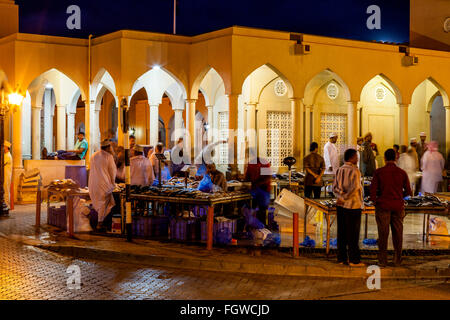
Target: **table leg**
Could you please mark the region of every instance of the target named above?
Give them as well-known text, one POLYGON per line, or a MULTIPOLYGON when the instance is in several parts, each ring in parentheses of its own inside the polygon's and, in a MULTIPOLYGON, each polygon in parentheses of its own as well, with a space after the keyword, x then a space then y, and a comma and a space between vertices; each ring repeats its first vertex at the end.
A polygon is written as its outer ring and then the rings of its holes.
POLYGON ((326 215, 327 229, 326 246, 326 253, 328 256, 330 249, 330 233, 331 229, 330 224, 330 216, 327 212, 326 215))
POLYGON ((426 233, 426 214, 424 214, 423 217, 423 234, 422 232, 423 236, 423 241, 425 241, 426 233))
POLYGON ((214 206, 209 206, 208 210, 207 219, 207 250, 210 251, 213 249, 213 236, 214 216, 214 206))
POLYGON ((363 239, 368 239, 368 215, 366 212, 365 217, 365 238, 363 239))
POLYGON ((66 209, 68 222, 69 226, 68 227, 68 231, 69 237, 73 238, 74 237, 74 233, 73 214, 73 197, 71 196, 67 196, 67 205, 66 209))
POLYGON ((305 205, 305 209, 304 224, 304 239, 306 238, 307 234, 307 223, 308 213, 310 209, 310 206, 309 205, 305 205))
POLYGON ((35 226, 39 228, 40 227, 41 219, 41 201, 42 191, 40 190, 37 191, 36 200, 36 221, 35 226))
POLYGON ((293 257, 295 258, 299 256, 299 215, 298 213, 294 213, 293 216, 293 257))
POLYGON ((429 226, 430 218, 430 214, 427 214, 426 225, 426 243, 430 242, 429 241, 429 226))

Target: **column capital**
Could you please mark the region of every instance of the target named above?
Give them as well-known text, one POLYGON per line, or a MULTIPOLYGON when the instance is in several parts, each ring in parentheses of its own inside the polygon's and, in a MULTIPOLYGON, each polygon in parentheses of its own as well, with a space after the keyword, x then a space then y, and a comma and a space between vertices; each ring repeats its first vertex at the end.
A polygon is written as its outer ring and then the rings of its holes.
POLYGON ((355 100, 350 100, 346 102, 349 104, 351 104, 358 105, 359 101, 355 100))
POLYGON ((445 109, 450 111, 450 106, 444 106, 445 109))
POLYGON ((303 98, 295 97, 291 97, 293 98, 289 98, 291 102, 302 102, 303 104, 303 98))
POLYGON ((411 105, 410 104, 404 103, 400 103, 397 105, 401 108, 407 108, 411 105))
POLYGON ((197 101, 197 99, 185 99, 185 102, 189 104, 195 104, 197 101))
POLYGON ((174 107, 172 108, 174 112, 181 111, 182 113, 185 109, 184 106, 177 106, 179 107, 174 107))
POLYGON ((43 109, 43 106, 41 105, 32 105, 31 107, 32 109, 41 110, 43 109))

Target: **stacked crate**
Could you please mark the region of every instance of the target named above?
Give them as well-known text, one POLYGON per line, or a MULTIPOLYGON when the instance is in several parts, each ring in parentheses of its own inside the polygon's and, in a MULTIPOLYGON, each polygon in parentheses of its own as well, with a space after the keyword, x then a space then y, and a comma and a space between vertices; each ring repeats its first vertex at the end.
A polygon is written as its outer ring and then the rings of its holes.
POLYGON ((53 207, 49 207, 48 212, 48 223, 49 225, 57 227, 64 230, 67 230, 66 208, 66 206, 62 206, 59 208, 53 207))

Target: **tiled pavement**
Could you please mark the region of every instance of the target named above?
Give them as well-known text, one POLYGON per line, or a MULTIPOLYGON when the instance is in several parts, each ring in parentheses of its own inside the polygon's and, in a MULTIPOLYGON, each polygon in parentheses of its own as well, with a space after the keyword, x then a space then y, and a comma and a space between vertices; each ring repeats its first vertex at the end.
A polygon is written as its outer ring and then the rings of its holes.
MULTIPOLYGON (((96 300, 126 299, 135 300, 149 299, 154 300, 168 299, 183 300, 237 299, 248 300, 295 299, 313 299, 340 298, 353 299, 377 297, 377 293, 361 295, 360 292, 369 292, 363 279, 311 279, 305 278, 221 273, 141 267, 133 264, 75 260, 22 245, 8 239, 0 238, 0 299, 7 299, 96 300), (67 285, 67 268, 72 265, 80 266, 81 273, 81 290, 70 290, 67 285)), ((450 284, 445 284, 441 281, 433 282, 423 282, 387 281, 382 284, 381 296, 385 298, 416 298, 421 293, 422 298, 450 299, 450 284), (426 288, 432 285, 436 286, 434 290, 426 288)))
MULTIPOLYGON (((169 268, 155 268, 133 264, 75 259, 65 257, 14 241, 14 237, 0 239, 0 299, 12 299, 91 300, 130 299, 134 300, 145 299, 157 300, 166 299, 184 300, 235 299, 249 300, 292 299, 444 299, 450 299, 450 284, 441 280, 431 281, 400 281, 390 280, 382 282, 382 291, 369 293, 364 279, 335 279, 282 276, 254 275, 245 274, 173 269, 169 268), (82 285, 80 290, 70 290, 67 285, 68 274, 66 269, 73 264, 80 268, 82 285)), ((34 236, 33 217, 29 215, 19 216, 15 215, 10 219, 0 221, 0 233, 12 235, 34 236)))

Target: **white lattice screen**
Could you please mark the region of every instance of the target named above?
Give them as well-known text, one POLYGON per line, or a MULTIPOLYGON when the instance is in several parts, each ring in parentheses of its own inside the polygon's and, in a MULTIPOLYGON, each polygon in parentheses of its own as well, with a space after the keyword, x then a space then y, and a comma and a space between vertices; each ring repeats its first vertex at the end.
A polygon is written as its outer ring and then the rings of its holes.
POLYGON ((347 114, 325 113, 321 113, 321 131, 320 152, 323 153, 324 146, 329 140, 330 134, 334 133, 338 134, 338 140, 336 145, 340 154, 343 154, 345 151, 347 140, 346 142, 347 128, 347 114))
POLYGON ((267 112, 267 157, 273 167, 284 167, 283 161, 285 158, 293 155, 293 139, 292 120, 292 116, 290 112, 267 112))
MULTIPOLYGON (((226 140, 228 139, 229 129, 229 116, 228 112, 219 112, 219 129, 219 140, 226 140)), ((229 163, 228 154, 228 144, 220 144, 219 147, 219 164, 222 165, 226 165, 229 163)))

